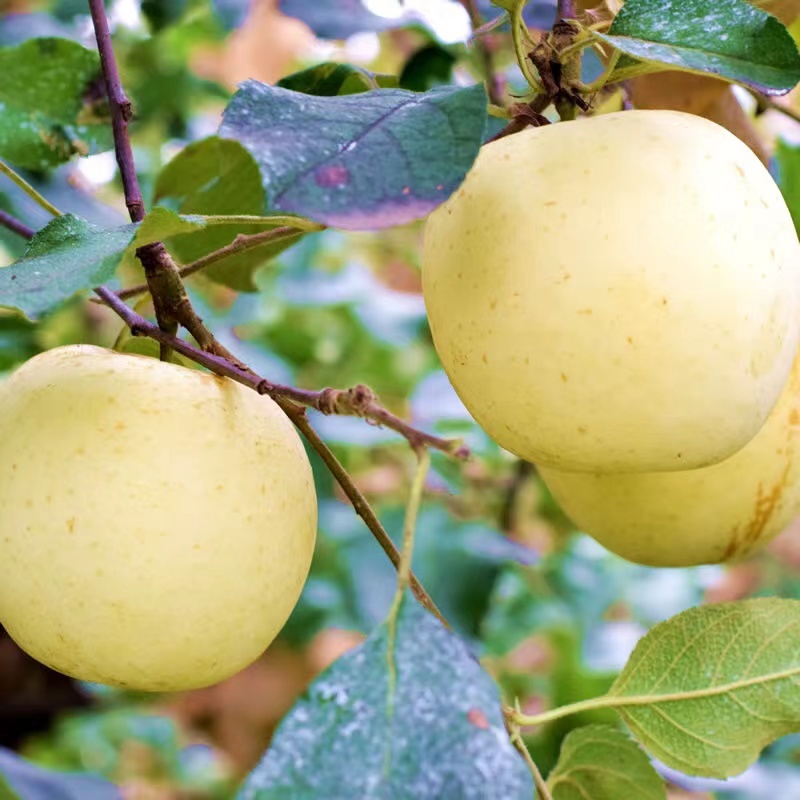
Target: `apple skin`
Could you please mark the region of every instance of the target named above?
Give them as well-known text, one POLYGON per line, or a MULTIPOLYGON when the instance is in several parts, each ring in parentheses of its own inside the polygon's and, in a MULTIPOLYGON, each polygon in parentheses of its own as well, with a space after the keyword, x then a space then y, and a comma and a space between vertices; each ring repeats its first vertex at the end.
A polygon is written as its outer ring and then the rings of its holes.
POLYGON ((764 546, 800 514, 800 358, 795 363, 786 388, 763 428, 743 449, 721 463, 691 471, 642 474, 606 474, 570 473, 543 467, 539 473, 556 500, 577 526, 610 550, 631 561, 652 566, 679 567, 740 560, 764 546))
POLYGON ((26 362, 0 386, 0 621, 23 650, 54 669, 82 680, 145 691, 187 690, 219 682, 253 662, 277 635, 298 600, 309 569, 316 538, 317 504, 310 464, 295 429, 273 401, 227 379, 143 357, 80 345, 53 349, 26 362))
POLYGON ((683 470, 720 462, 744 446, 760 430, 787 380, 800 336, 800 247, 790 214, 772 177, 747 146, 719 125, 693 115, 670 111, 629 111, 531 129, 486 145, 461 188, 428 218, 423 246, 423 290, 435 348, 456 391, 477 422, 504 448, 536 464, 574 471, 639 472, 683 470))

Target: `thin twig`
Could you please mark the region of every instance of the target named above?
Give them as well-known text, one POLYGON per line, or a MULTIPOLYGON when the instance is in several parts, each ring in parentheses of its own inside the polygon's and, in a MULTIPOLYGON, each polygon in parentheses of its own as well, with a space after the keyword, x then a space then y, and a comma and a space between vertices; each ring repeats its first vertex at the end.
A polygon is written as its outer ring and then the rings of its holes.
MULTIPOLYGON (((229 244, 194 261, 178 270, 179 277, 184 278, 203 270, 231 256, 264 246, 278 241, 294 239, 304 235, 305 231, 290 226, 284 226, 250 235, 240 234, 229 244)), ((117 294, 120 299, 128 299, 149 291, 146 283, 119 291, 117 294)))
POLYGON ((461 459, 469 458, 470 451, 460 440, 446 439, 416 429, 378 404, 375 394, 369 387, 362 384, 345 390, 327 388, 320 391, 315 391, 272 384, 269 392, 270 396, 281 396, 327 415, 357 416, 393 430, 406 438, 413 449, 418 450, 423 447, 431 447, 461 459))
POLYGON ((500 530, 509 533, 515 533, 517 528, 520 496, 523 488, 536 470, 533 464, 520 458, 515 466, 513 477, 506 493, 500 515, 500 530))
POLYGON ((30 239, 35 235, 35 230, 5 211, 0 208, 0 225, 23 237, 30 239))
POLYGON ((490 103, 499 106, 503 106, 503 86, 495 70, 494 56, 488 44, 481 36, 475 33, 483 26, 483 18, 474 0, 460 0, 462 5, 468 13, 475 43, 476 49, 480 57, 490 103))
POLYGON ((800 123, 800 113, 789 106, 778 102, 772 97, 758 93, 754 94, 758 102, 762 107, 776 111, 783 114, 796 122, 800 123))
MULTIPOLYGON (((272 384, 259 376, 244 365, 212 352, 200 349, 164 331, 131 309, 108 287, 98 287, 95 292, 129 327, 134 335, 147 336, 172 349, 217 374, 234 380, 262 394, 270 395, 272 384)), ((357 514, 363 518, 367 526, 395 567, 399 569, 401 562, 401 555, 365 498, 342 465, 308 422, 304 409, 284 396, 278 394, 272 397, 322 459, 352 504, 357 514)), ((447 626, 447 622, 412 572, 410 579, 410 588, 421 604, 447 626)))
POLYGON ((109 100, 116 159, 119 167, 126 203, 132 222, 140 222, 145 216, 144 203, 136 171, 128 128, 128 124, 133 115, 132 106, 122 87, 111 39, 111 35, 103 0, 89 0, 89 4, 105 83, 106 91, 109 100))
POLYGON ((52 204, 45 198, 31 185, 7 164, 0 159, 0 172, 8 178, 46 211, 54 216, 62 216, 62 212, 52 204))
POLYGON ((556 15, 558 20, 573 20, 577 18, 577 13, 574 0, 558 0, 557 5, 557 10, 556 15))
POLYGON ((538 767, 532 758, 522 738, 518 727, 514 726, 510 732, 510 738, 512 743, 522 756, 526 763, 533 777, 538 800, 554 800, 538 767))

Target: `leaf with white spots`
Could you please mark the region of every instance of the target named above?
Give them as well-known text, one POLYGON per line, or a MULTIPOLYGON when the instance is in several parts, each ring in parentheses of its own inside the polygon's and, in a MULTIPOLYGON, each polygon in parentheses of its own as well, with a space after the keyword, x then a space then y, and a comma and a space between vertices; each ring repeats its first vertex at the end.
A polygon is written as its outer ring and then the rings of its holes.
POLYGON ((667 800, 664 782, 640 747, 623 732, 609 725, 591 725, 575 729, 566 736, 561 745, 558 762, 548 777, 547 784, 554 800, 619 800, 626 797, 635 797, 639 800, 667 800))
POLYGON ((672 768, 691 775, 722 778, 738 774, 756 760, 763 747, 782 736, 800 730, 800 647, 797 632, 800 627, 800 601, 775 598, 757 599, 693 608, 654 627, 639 643, 604 701, 615 708, 639 741, 653 755, 672 768))
POLYGON ((596 34, 599 39, 612 45, 625 54, 617 65, 613 79, 618 80, 637 74, 668 68, 711 74, 730 81, 741 83, 763 93, 776 94, 788 92, 800 81, 800 55, 790 34, 776 18, 742 0, 680 0, 627 0, 606 34, 596 34))
POLYGON ((244 82, 225 111, 219 135, 240 142, 257 161, 271 208, 296 213, 332 226, 352 230, 370 230, 403 224, 424 216, 442 203, 460 185, 478 154, 486 123, 486 96, 483 87, 438 87, 422 94, 398 89, 375 90, 349 96, 316 97, 251 81, 244 82))
MULTIPOLYGON (((0 268, 0 306, 17 308, 33 319, 52 310, 78 292, 90 289, 111 279, 123 259, 133 260, 135 249, 148 243, 195 233, 217 225, 224 226, 230 217, 223 216, 208 218, 198 215, 180 214, 162 207, 155 207, 141 223, 107 227, 98 226, 72 214, 56 217, 32 238, 23 257, 8 267, 0 268)), ((270 229, 287 222, 286 218, 275 217, 252 217, 251 226, 258 230, 270 229)))
POLYGON ((98 54, 68 39, 42 38, 28 40, 17 46, 0 47, 0 140, 0 157, 20 167, 34 169, 46 169, 67 161, 76 154, 85 154, 110 147, 111 137, 107 106, 103 98, 98 54))
POLYGON ((136 226, 131 224, 109 229, 102 228, 68 213, 54 219, 33 237, 23 257, 10 266, 0 269, 0 306, 17 308, 33 318, 53 309, 79 291, 101 284, 112 277, 125 250, 135 234, 136 226))
POLYGON ((461 800, 531 800, 534 791, 530 772, 509 741, 504 725, 497 687, 459 640, 406 594, 395 623, 383 622, 362 645, 346 654, 312 684, 308 692, 282 722, 263 761, 248 778, 238 800, 353 800, 357 798, 383 798, 387 800, 417 800, 421 798, 451 798, 461 800))

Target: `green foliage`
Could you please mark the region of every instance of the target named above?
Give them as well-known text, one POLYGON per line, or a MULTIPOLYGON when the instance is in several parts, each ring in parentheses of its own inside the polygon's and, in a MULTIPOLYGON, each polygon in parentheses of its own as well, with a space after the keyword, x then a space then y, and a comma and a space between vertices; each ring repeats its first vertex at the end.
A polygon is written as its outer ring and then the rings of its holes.
MULTIPOLYGON (((154 201, 171 206, 184 213, 260 215, 264 213, 266 202, 257 164, 245 149, 235 141, 211 137, 190 144, 162 169, 155 182, 154 201)), ((214 281, 240 291, 255 291, 254 272, 299 238, 298 236, 245 252, 233 254, 206 270, 205 275, 214 281)), ((220 225, 167 243, 171 250, 182 262, 191 262, 230 243, 237 235, 254 233, 264 228, 257 225, 220 225)))
POLYGON ((665 4, 656 0, 628 0, 614 21, 607 35, 598 34, 599 38, 642 64, 621 60, 616 69, 617 78, 668 68, 708 73, 739 82, 765 93, 780 93, 789 91, 800 79, 800 55, 790 34, 774 17, 754 7, 744 0, 724 0, 710 4, 702 0, 687 0, 681 3, 665 4))
POLYGON ((77 292, 104 282, 112 277, 124 252, 134 235, 136 226, 131 225, 105 230, 71 214, 66 214, 54 219, 31 240, 25 255, 12 266, 0 271, 0 305, 19 309, 32 318, 54 309, 77 292))
POLYGON ((101 147, 106 148, 110 145, 109 121, 106 104, 102 97, 97 54, 67 39, 44 38, 29 40, 15 47, 0 47, 0 72, 4 76, 0 88, 0 158, 7 159, 19 167, 35 169, 51 167, 68 160, 76 153, 87 154, 101 147))
POLYGON ((392 76, 375 74, 367 70, 350 65, 333 62, 324 62, 281 79, 277 84, 279 87, 294 91, 317 96, 331 96, 357 94, 373 89, 386 88, 393 88, 397 86, 397 79, 392 76))
POLYGON ((548 778, 547 784, 554 800, 615 800, 635 794, 637 800, 666 800, 666 790, 663 781, 653 768, 643 751, 626 735, 610 726, 594 725, 575 730, 564 739, 558 764, 548 778))
POLYGON ((693 775, 726 777, 740 773, 755 760, 763 747, 778 737, 800 729, 800 697, 795 690, 800 660, 793 636, 787 634, 800 623, 800 601, 765 598, 691 609, 655 627, 639 644, 608 695, 620 700, 619 713, 645 747, 668 765, 693 775))
POLYGON ((424 92, 436 86, 449 83, 452 77, 453 69, 457 61, 456 56, 448 50, 435 43, 432 43, 417 50, 405 64, 399 78, 400 87, 411 91, 424 92))
POLYGON ((341 97, 314 97, 250 81, 243 84, 226 109, 219 134, 239 141, 256 159, 271 207, 301 214, 323 223, 350 230, 372 230, 399 225, 424 216, 444 201, 461 182, 477 155, 485 129, 485 91, 479 85, 467 88, 441 87, 422 94, 389 89, 341 97), (374 164, 382 163, 380 182, 375 181, 374 164))
POLYGON ((780 175, 779 185, 791 214, 797 230, 800 231, 800 148, 779 139, 775 153, 775 157, 780 175))

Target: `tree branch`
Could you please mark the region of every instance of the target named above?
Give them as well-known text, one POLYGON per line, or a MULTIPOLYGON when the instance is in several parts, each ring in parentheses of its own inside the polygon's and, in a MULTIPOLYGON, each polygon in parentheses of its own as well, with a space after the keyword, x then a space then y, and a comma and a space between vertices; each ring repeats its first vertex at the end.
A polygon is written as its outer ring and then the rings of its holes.
MULTIPOLYGON (((401 557, 399 552, 367 501, 339 461, 308 422, 305 411, 288 397, 279 393, 273 394, 273 384, 234 359, 221 346, 215 345, 220 353, 197 348, 153 324, 127 306, 114 292, 106 287, 98 287, 95 292, 129 327, 133 335, 146 336, 153 339, 217 374, 229 378, 258 392, 272 397, 319 455, 373 535, 396 569, 400 567, 401 557)), ((409 580, 412 591, 421 604, 444 624, 448 624, 430 597, 413 574, 409 580)))
POLYGON ((557 5, 557 20, 573 20, 577 18, 577 14, 575 0, 558 0, 557 5))
POLYGON ((758 103, 762 108, 776 111, 788 117, 796 122, 800 123, 800 113, 789 106, 777 101, 772 97, 759 93, 754 93, 756 99, 758 103))
POLYGON ((5 211, 0 208, 0 226, 4 227, 21 236, 28 239, 32 238, 35 234, 35 230, 5 211))
POLYGON ((468 13, 476 49, 480 57, 490 103, 499 106, 503 106, 503 88, 502 83, 498 77, 495 69, 494 56, 487 42, 476 33, 483 24, 483 19, 474 0, 459 0, 468 13))
POLYGON ((116 159, 119 167, 126 203, 132 222, 140 222, 145 216, 144 203, 136 171, 128 128, 128 124, 133 115, 132 106, 122 87, 111 39, 111 35, 105 9, 104 0, 89 0, 90 9, 105 83, 106 92, 109 100, 116 159))

